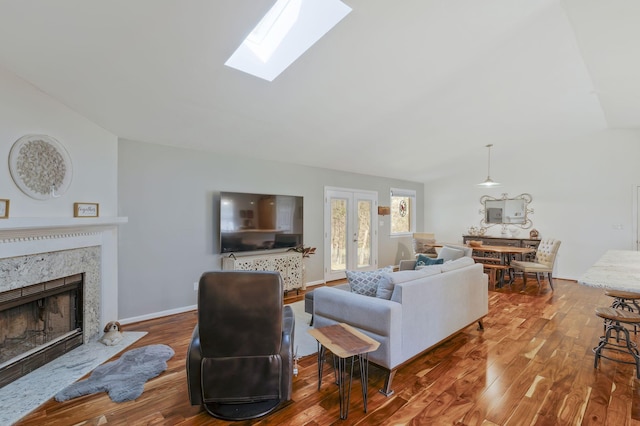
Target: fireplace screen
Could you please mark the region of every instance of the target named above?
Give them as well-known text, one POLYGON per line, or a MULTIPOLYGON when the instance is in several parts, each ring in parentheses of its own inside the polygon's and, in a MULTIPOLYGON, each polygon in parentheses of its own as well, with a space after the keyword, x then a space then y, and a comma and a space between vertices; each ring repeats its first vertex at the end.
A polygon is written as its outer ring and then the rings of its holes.
POLYGON ((0 293, 0 387, 22 376, 82 344, 82 293, 83 273, 72 276, 0 293))

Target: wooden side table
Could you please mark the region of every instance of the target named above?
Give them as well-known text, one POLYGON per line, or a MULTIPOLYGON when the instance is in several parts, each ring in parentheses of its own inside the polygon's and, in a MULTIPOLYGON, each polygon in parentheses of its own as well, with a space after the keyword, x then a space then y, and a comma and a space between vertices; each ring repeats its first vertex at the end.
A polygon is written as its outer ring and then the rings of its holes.
POLYGON ((347 419, 349 404, 353 372, 354 360, 357 356, 360 364, 360 376, 363 398, 364 412, 367 412, 368 363, 368 354, 378 348, 380 343, 352 327, 344 323, 309 329, 308 333, 318 341, 318 389, 320 391, 324 362, 325 349, 329 349, 338 359, 337 378, 339 387, 340 403, 340 419, 347 419), (349 387, 345 390, 345 375, 348 360, 351 362, 351 370, 349 376, 349 387))

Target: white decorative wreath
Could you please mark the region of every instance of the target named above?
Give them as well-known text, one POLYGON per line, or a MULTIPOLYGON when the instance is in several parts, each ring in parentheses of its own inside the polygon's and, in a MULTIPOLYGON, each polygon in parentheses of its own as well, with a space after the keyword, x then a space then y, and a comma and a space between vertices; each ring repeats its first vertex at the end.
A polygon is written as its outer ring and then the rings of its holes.
POLYGON ((26 135, 17 140, 12 147, 9 156, 9 167, 12 178, 21 191, 32 198, 40 200, 44 200, 62 195, 67 191, 72 179, 72 165, 70 157, 64 146, 55 139, 46 135, 26 135))

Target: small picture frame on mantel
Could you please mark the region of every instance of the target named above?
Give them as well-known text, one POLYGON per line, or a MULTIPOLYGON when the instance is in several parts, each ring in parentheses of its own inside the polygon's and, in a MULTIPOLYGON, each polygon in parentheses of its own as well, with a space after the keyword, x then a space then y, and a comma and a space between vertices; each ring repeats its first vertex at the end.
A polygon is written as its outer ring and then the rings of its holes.
POLYGON ((8 199, 0 199, 0 219, 7 219, 9 218, 9 214, 10 200, 8 199))
POLYGON ((95 203, 75 202, 74 205, 74 217, 83 217, 85 218, 94 217, 94 218, 99 216, 99 203, 95 203))

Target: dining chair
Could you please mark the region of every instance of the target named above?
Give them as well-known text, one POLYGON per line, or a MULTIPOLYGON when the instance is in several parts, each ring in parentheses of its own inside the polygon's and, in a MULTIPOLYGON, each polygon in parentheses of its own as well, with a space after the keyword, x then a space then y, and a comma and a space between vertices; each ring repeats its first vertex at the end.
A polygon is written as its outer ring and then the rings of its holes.
POLYGON ((413 233, 413 245, 414 255, 417 257, 418 254, 422 254, 428 257, 434 258, 438 255, 434 245, 436 242, 434 233, 413 233))
POLYGON ((553 280, 552 275, 556 257, 561 241, 553 238, 548 238, 541 241, 537 249, 534 261, 519 261, 515 260, 511 262, 512 269, 517 273, 522 273, 523 277, 523 291, 527 285, 527 275, 535 272, 538 285, 541 288, 540 274, 547 274, 551 289, 553 290, 553 280))

